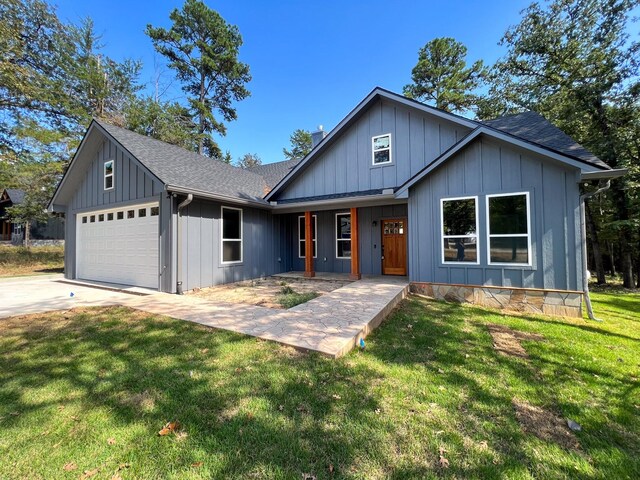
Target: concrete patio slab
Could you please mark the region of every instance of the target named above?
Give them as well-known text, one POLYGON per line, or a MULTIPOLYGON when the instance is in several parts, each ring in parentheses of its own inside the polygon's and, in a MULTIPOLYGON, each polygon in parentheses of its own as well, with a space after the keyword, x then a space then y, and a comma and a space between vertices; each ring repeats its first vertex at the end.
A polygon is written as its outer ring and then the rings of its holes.
POLYGON ((84 306, 96 306, 119 305, 192 322, 211 327, 249 335, 337 358, 347 353, 363 338, 374 330, 408 292, 409 281, 403 277, 370 277, 354 282, 315 299, 287 310, 278 310, 246 304, 218 302, 187 296, 107 288, 103 285, 95 286, 84 282, 62 283, 59 278, 23 277, 2 282, 0 309, 0 318, 84 306))

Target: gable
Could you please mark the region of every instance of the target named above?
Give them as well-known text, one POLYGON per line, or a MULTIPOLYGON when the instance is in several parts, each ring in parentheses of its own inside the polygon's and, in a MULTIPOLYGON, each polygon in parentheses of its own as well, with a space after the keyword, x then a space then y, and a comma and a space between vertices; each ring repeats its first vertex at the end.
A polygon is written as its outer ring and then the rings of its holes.
POLYGON ((369 103, 352 123, 334 136, 330 145, 307 162, 302 171, 270 200, 284 200, 397 188, 467 134, 471 129, 467 126, 396 101, 385 97, 379 97, 369 103), (391 133, 391 164, 374 165, 372 159, 372 137, 391 133))
POLYGON ((71 163, 60 184, 52 202, 53 208, 67 205, 73 210, 84 209, 141 199, 148 199, 158 195, 163 191, 164 185, 139 162, 134 158, 116 142, 101 131, 92 124, 71 163), (113 189, 104 190, 104 162, 114 160, 114 166, 113 189))

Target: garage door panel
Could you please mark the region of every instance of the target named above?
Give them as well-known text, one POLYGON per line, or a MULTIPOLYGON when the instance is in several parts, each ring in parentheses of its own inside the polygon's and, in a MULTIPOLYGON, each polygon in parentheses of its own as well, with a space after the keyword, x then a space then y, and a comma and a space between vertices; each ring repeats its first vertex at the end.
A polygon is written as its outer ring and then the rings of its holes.
POLYGON ((158 285, 158 253, 159 217, 150 215, 150 206, 157 206, 148 204, 121 209, 87 213, 78 216, 77 269, 77 278, 156 288, 158 285), (96 215, 96 223, 82 223, 81 217, 96 215), (125 212, 133 208, 136 216, 130 219, 125 212), (124 219, 117 219, 117 211, 125 211, 124 219), (145 208, 147 215, 143 217, 138 216, 141 208, 145 208), (104 214, 105 221, 99 222, 99 214, 104 214), (113 213, 113 220, 108 220, 107 213, 113 213))

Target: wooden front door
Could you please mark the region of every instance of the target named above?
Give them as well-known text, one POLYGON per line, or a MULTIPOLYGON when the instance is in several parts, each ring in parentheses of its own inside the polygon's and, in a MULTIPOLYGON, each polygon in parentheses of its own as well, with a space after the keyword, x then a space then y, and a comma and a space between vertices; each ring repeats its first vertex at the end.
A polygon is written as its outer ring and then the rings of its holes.
POLYGON ((406 238, 407 232, 407 220, 403 218, 401 219, 388 219, 382 220, 382 273, 386 275, 401 275, 403 276, 407 274, 407 242, 406 238))

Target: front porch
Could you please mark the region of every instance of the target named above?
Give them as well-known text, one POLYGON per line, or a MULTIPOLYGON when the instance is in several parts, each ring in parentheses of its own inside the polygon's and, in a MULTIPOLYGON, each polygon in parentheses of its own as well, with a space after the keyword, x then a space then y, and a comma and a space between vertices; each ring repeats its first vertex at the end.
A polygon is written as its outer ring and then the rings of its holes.
POLYGON ((357 281, 368 276, 380 276, 385 275, 403 277, 408 276, 408 212, 406 203, 399 203, 369 206, 355 206, 346 203, 323 209, 321 205, 301 211, 292 209, 280 216, 281 238, 286 239, 281 246, 279 260, 281 268, 279 276, 294 278, 298 277, 357 281))

